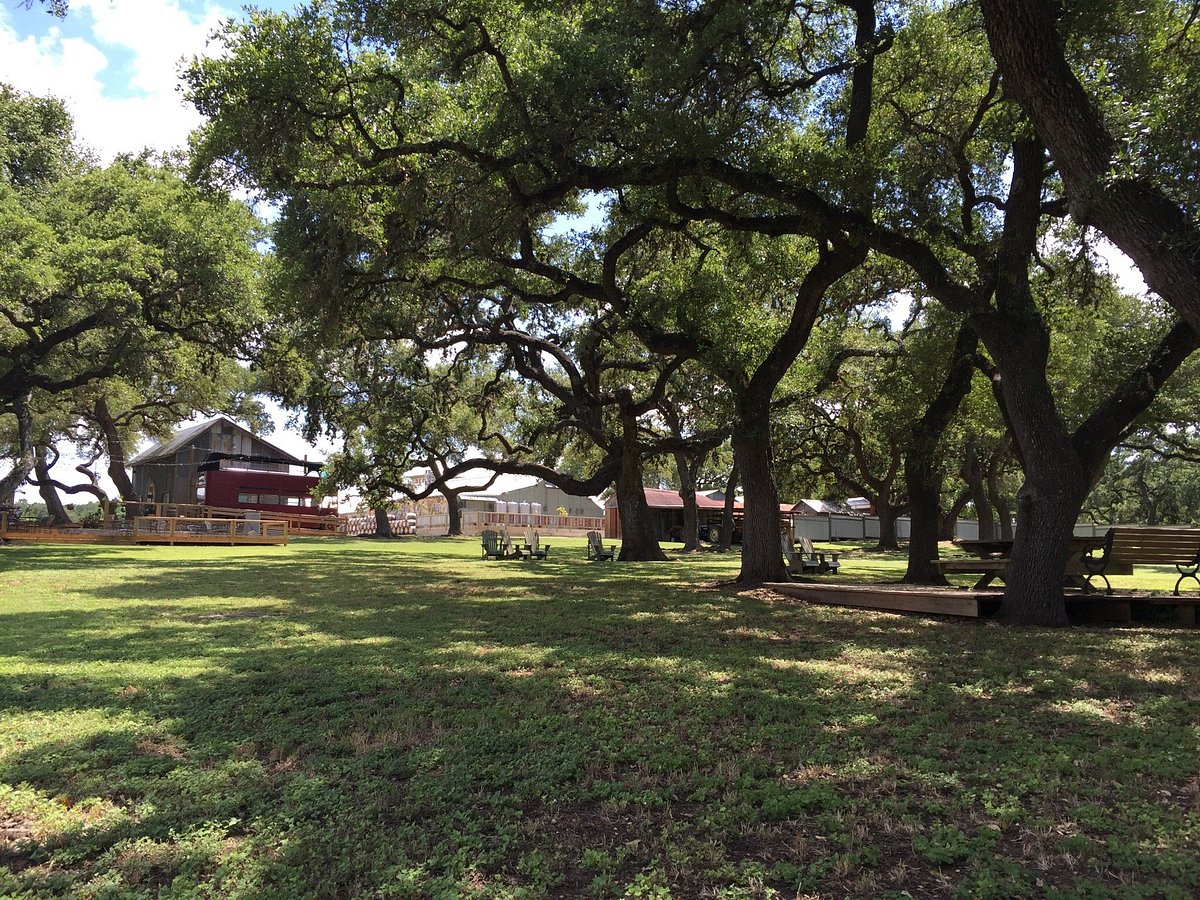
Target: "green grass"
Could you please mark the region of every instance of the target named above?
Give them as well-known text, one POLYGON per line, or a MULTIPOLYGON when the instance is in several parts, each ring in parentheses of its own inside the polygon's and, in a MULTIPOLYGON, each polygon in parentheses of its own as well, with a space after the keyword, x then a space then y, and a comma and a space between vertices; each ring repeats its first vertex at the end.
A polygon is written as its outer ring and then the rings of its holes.
MULTIPOLYGON (((481 562, 475 541, 297 541, 287 548, 30 547, 0 549, 0 895, 18 897, 654 897, 1195 896, 1200 889, 1200 632, 1165 628, 1041 630, 810 606, 728 586, 738 561, 713 554, 660 564, 586 564, 581 541, 556 541, 548 562, 481 562)), ((846 578, 898 578, 903 562, 856 552, 846 557, 846 578)))

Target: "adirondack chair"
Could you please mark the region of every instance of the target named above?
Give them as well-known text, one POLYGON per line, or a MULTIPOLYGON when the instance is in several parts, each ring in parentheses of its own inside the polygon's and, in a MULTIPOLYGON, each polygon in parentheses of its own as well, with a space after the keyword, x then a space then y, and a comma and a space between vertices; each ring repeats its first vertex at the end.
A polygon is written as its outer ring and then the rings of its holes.
POLYGON ((500 541, 500 536, 495 530, 486 530, 481 533, 482 549, 482 559, 490 558, 503 559, 505 555, 504 548, 500 541))
POLYGON ((781 548, 790 574, 797 575, 820 574, 820 564, 815 555, 807 553, 803 554, 797 554, 793 546, 789 535, 781 532, 780 537, 781 548))
POLYGON ((540 545, 540 537, 537 532, 532 530, 526 533, 526 543, 524 552, 527 557, 533 559, 546 559, 550 548, 550 544, 540 545))
POLYGON ((511 537, 507 528, 502 528, 500 532, 500 548, 503 554, 502 558, 520 558, 520 553, 515 548, 511 537))
POLYGON ((616 550, 616 544, 610 545, 609 549, 605 550, 600 533, 596 531, 589 531, 587 534, 588 545, 587 550, 587 559, 598 561, 611 561, 615 558, 616 550))
POLYGON ((831 572, 836 574, 840 567, 839 554, 835 552, 830 553, 830 559, 826 561, 826 553, 815 551, 811 539, 807 537, 801 537, 799 541, 803 555, 816 563, 818 574, 825 574, 831 572))

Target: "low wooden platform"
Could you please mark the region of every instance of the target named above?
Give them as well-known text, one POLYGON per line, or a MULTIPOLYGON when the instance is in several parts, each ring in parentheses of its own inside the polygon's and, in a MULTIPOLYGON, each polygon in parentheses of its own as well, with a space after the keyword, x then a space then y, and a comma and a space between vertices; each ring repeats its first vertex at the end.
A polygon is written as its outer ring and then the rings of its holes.
POLYGON ((976 618, 998 612, 1002 595, 1000 591, 971 590, 947 588, 920 588, 880 585, 811 584, 790 582, 786 583, 771 583, 764 586, 779 593, 816 603, 892 611, 928 613, 976 618))
MULTIPOLYGON (((994 615, 1000 611, 1003 595, 1002 589, 985 590, 889 585, 848 585, 842 584, 787 582, 764 585, 778 593, 815 603, 886 611, 920 613, 976 618, 994 615)), ((1174 607, 1176 624, 1193 627, 1197 625, 1197 608, 1200 604, 1200 594, 1168 595, 1085 593, 1068 589, 1063 595, 1071 620, 1079 622, 1129 622, 1135 619, 1134 611, 1166 606, 1174 607)))

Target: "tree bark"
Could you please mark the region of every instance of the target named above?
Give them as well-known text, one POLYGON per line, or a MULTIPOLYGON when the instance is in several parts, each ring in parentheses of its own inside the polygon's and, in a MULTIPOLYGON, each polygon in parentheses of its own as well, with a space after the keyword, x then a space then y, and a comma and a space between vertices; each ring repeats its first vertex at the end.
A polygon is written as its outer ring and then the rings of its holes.
POLYGON ((970 499, 969 490, 963 489, 953 500, 950 507, 940 517, 940 523, 938 537, 940 541, 951 541, 955 539, 957 522, 962 510, 970 499))
POLYGON ((732 443, 744 492, 742 564, 739 580, 743 585, 752 586, 789 580, 780 547, 780 506, 771 461, 769 404, 762 402, 742 409, 732 435, 732 443))
POLYGON ((140 499, 137 495, 126 468, 126 451, 117 426, 105 399, 102 395, 94 402, 93 415, 104 436, 106 453, 108 460, 107 471, 117 490, 121 500, 128 502, 136 502, 140 499))
POLYGON ((1043 163, 1041 146, 1034 140, 1017 140, 1014 145, 1013 176, 999 261, 995 309, 973 315, 971 320, 1000 372, 1000 387, 1018 458, 1022 461, 1026 479, 1017 497, 1017 525, 1001 611, 1004 618, 1023 624, 1060 625, 1068 623, 1063 593, 1063 576, 1073 527, 1088 493, 1101 475, 1114 447, 1129 425, 1149 406, 1160 387, 1197 347, 1199 336, 1187 323, 1179 322, 1165 334, 1143 364, 1133 371, 1071 434, 1061 417, 1046 373, 1051 338, 1028 285, 1029 261, 1033 257, 1040 214, 1043 163))
POLYGON ((376 524, 375 537, 392 537, 392 532, 391 522, 388 516, 388 512, 386 508, 381 507, 374 509, 374 513, 376 524))
POLYGON ((452 490, 443 485, 441 489, 447 503, 448 519, 448 525, 447 536, 462 536, 462 517, 459 502, 459 491, 452 490))
POLYGON ((1007 452, 1003 446, 996 450, 989 461, 987 473, 987 487, 989 498, 996 513, 999 521, 999 532, 1001 540, 1012 541, 1013 537, 1012 517, 1008 502, 1000 483, 999 471, 1000 465, 1007 452))
POLYGON ((942 525, 941 502, 943 474, 938 457, 938 438, 931 435, 923 434, 915 437, 906 454, 905 466, 911 519, 907 566, 903 582, 914 584, 945 585, 946 581, 936 564, 942 525))
POLYGON ((898 542, 896 526, 899 511, 891 501, 891 491, 887 490, 879 493, 874 501, 879 522, 880 532, 878 543, 875 549, 881 551, 893 551, 898 550, 898 542))
POLYGON ((50 471, 52 463, 48 463, 45 456, 46 450, 39 449, 36 454, 35 471, 39 492, 43 501, 47 505, 48 515, 54 524, 65 525, 72 521, 55 487, 50 471))
POLYGON ((36 466, 32 416, 29 406, 31 394, 27 392, 14 398, 12 405, 13 412, 17 420, 17 444, 18 454, 11 470, 0 481, 0 503, 10 506, 14 504, 16 491, 26 480, 36 466))
POLYGON ((683 502, 683 552, 693 552, 699 550, 699 517, 696 496, 696 475, 701 460, 692 461, 683 451, 675 451, 674 458, 680 483, 680 492, 683 502))
POLYGON ((718 551, 727 552, 731 549, 735 518, 736 495, 740 479, 736 456, 725 487, 720 530, 718 551))
POLYGON ((1041 0, 980 0, 991 51, 1004 78, 1005 89, 1013 94, 1033 121, 1039 136, 1051 150, 1071 203, 1071 213, 1080 223, 1097 227, 1133 260, 1147 283, 1200 334, 1200 261, 1195 252, 1200 235, 1179 204, 1147 181, 1113 175, 1120 170, 1118 141, 1107 130, 1100 110, 1094 105, 1066 61, 1054 11, 1058 5, 1041 0))
POLYGON ((978 521, 978 539, 982 541, 990 541, 995 539, 995 528, 993 510, 988 495, 982 468, 980 464, 976 447, 976 441, 974 437, 968 440, 961 474, 969 489, 971 496, 971 500, 975 507, 978 521))
POLYGON ((668 558, 662 551, 654 525, 652 515, 645 496, 641 444, 639 439, 637 417, 624 403, 621 410, 622 428, 621 464, 616 483, 616 493, 621 526, 621 549, 617 558, 621 561, 664 561, 668 558))
POLYGON ((936 564, 939 540, 944 526, 941 513, 941 497, 944 475, 939 449, 944 435, 970 388, 974 372, 974 360, 979 339, 969 324, 964 322, 959 329, 952 358, 939 391, 916 424, 905 457, 905 481, 907 486, 911 521, 907 569, 903 579, 904 583, 942 585, 948 584, 936 564))

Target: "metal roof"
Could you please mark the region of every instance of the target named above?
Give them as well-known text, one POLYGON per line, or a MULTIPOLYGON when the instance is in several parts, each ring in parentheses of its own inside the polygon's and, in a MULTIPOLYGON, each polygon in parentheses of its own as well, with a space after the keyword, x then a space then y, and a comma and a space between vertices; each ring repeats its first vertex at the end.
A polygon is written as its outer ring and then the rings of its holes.
POLYGON ((172 457, 179 451, 187 448, 203 434, 218 424, 228 424, 262 444, 281 459, 302 466, 306 461, 285 451, 259 436, 255 435, 246 428, 230 418, 222 415, 180 430, 167 440, 156 444, 137 454, 128 462, 130 466, 138 465, 172 457))

